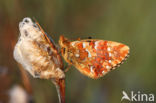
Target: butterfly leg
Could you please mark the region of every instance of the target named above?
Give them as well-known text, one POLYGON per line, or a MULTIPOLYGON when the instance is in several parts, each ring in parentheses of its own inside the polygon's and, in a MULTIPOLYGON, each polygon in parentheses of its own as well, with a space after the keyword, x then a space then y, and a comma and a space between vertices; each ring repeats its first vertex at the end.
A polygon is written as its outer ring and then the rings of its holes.
POLYGON ((65 65, 65 69, 64 72, 67 72, 71 67, 71 65, 67 65, 66 67, 65 65))

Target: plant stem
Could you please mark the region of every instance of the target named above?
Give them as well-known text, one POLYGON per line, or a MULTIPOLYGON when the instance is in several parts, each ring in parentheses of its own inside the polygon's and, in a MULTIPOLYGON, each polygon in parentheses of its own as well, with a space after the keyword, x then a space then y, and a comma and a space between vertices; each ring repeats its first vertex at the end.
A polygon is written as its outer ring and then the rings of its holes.
POLYGON ((65 78, 61 79, 53 79, 51 80, 53 84, 55 84, 58 95, 59 101, 59 103, 65 103, 65 78))

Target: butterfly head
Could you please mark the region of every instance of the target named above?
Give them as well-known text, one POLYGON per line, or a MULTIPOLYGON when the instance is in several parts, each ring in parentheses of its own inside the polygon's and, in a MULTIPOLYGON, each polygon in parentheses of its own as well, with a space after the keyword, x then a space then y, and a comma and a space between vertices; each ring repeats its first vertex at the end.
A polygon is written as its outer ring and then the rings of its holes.
POLYGON ((61 53, 65 60, 68 61, 69 64, 70 62, 68 59, 69 55, 72 54, 70 50, 70 44, 71 42, 66 38, 62 35, 61 35, 59 40, 59 44, 61 48, 61 53))

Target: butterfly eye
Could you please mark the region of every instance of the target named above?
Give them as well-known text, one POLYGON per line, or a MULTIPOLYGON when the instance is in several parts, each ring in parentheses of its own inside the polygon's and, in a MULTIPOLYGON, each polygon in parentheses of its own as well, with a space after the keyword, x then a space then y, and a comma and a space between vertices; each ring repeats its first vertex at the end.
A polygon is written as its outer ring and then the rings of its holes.
POLYGON ((65 54, 66 48, 62 48, 62 51, 61 49, 63 56, 65 54))
POLYGON ((66 49, 64 47, 63 50, 63 54, 64 54, 66 49))

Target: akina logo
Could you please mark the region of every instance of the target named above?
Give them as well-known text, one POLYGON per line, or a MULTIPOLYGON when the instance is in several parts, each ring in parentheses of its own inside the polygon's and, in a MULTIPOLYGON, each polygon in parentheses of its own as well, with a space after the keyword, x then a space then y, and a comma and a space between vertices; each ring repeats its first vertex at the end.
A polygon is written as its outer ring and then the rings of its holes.
POLYGON ((137 92, 132 91, 130 92, 132 93, 128 94, 124 91, 122 91, 123 97, 122 95, 121 101, 125 100, 132 101, 145 102, 154 102, 155 101, 155 97, 153 93, 148 93, 150 94, 143 93, 139 91, 137 92))

